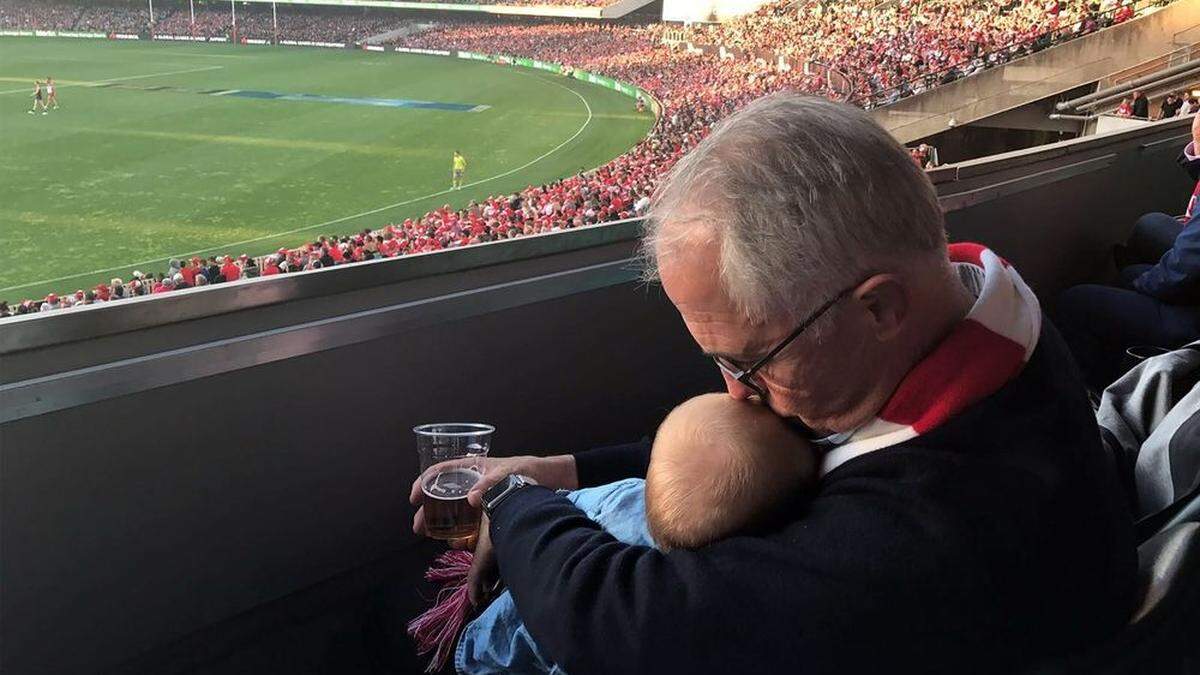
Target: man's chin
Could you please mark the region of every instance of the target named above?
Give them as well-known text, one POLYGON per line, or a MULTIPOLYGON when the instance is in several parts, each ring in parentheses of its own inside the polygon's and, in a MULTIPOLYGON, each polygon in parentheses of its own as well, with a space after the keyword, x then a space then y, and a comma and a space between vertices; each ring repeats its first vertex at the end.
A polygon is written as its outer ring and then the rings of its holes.
POLYGON ((788 426, 802 435, 811 440, 815 440, 829 436, 837 432, 825 428, 819 424, 810 424, 797 415, 789 415, 782 418, 788 426))

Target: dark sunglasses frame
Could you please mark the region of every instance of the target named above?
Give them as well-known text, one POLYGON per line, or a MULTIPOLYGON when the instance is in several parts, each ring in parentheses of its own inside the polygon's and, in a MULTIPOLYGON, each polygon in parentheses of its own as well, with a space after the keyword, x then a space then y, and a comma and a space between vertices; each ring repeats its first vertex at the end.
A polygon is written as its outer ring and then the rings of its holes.
POLYGON ((717 366, 730 377, 753 391, 764 403, 767 397, 766 388, 754 382, 751 378, 836 304, 860 286, 862 281, 844 289, 829 299, 802 321, 796 329, 774 347, 763 357, 747 368, 743 368, 738 364, 722 356, 714 355, 712 357, 717 366))

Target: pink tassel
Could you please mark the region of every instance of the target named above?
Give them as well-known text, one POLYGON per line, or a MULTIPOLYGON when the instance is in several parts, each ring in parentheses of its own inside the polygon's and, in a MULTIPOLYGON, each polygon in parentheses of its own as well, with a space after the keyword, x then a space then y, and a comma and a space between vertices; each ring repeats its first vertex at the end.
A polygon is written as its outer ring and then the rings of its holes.
POLYGON ((434 656, 424 672, 435 672, 443 669, 452 653, 472 607, 469 600, 466 580, 473 558, 472 552, 452 550, 439 556, 424 575, 427 581, 444 584, 436 597, 434 606, 410 622, 407 627, 407 633, 416 641, 418 655, 422 655, 434 651, 434 656))

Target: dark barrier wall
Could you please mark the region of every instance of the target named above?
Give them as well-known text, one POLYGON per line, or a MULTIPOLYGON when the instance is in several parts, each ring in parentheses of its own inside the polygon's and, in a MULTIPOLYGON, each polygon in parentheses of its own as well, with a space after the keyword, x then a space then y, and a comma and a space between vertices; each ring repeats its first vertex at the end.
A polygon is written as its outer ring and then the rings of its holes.
POLYGON ((1042 298, 1044 305, 1051 305, 1058 292, 1075 283, 1108 281, 1116 274, 1110 263, 1112 246, 1126 240, 1137 217, 1151 210, 1180 215, 1186 207, 1194 185, 1176 161, 1190 137, 1191 117, 1150 124, 1130 132, 1078 139, 971 161, 934 170, 931 174, 946 214, 947 229, 952 240, 985 242, 1012 262, 1042 298))
MULTIPOLYGON (((495 454, 562 451, 649 435, 669 407, 692 394, 720 387, 720 377, 697 350, 659 289, 639 283, 630 262, 638 224, 627 223, 416 257, 178 293, 165 297, 0 323, 0 673, 19 675, 97 672, 122 664, 153 663, 142 672, 166 673, 173 641, 190 638, 217 652, 215 629, 281 598, 291 598, 332 578, 398 557, 419 568, 430 551, 407 530, 412 511, 405 498, 417 466, 409 427, 434 420, 481 420, 497 424, 495 454)), ((988 242, 1016 264, 1046 297, 1069 283, 1105 276, 1102 251, 1125 236, 1134 216, 1149 209, 1182 210, 1191 189, 1172 161, 1187 134, 1186 121, 948 168, 934 174, 954 238, 988 242)), ((385 564, 377 576, 397 573, 385 564)))
MULTIPOLYGON (((720 385, 658 289, 630 282, 629 243, 608 252, 615 262, 592 264, 593 249, 429 280, 424 299, 247 333, 239 328, 252 319, 236 313, 199 320, 224 323, 239 336, 115 362, 104 368, 51 375, 51 380, 0 391, 8 419, 35 405, 48 412, 7 420, 0 429, 3 459, 0 511, 3 636, 0 670, 5 673, 90 672, 342 572, 415 545, 406 493, 417 469, 411 426, 434 420, 483 420, 497 425, 496 454, 585 448, 649 434, 674 401, 720 385), (550 263, 559 270, 531 278, 511 273, 550 263)), ((334 303, 354 308, 364 294, 388 297, 377 288, 333 295, 334 303)), ((33 368, 36 353, 5 355, 5 367, 33 368)), ((86 341, 51 348, 59 359, 88 349, 86 341)), ((309 313, 317 299, 296 301, 296 315, 309 313)), ((114 338, 137 347, 138 333, 121 332, 114 338)))

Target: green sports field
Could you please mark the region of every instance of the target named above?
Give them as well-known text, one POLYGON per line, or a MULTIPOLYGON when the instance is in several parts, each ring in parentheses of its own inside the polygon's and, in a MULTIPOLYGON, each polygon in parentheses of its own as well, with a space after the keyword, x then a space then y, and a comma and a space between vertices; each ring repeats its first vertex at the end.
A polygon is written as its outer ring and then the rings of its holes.
POLYGON ((423 213, 432 207, 508 192, 598 166, 636 144, 652 126, 652 115, 635 113, 632 100, 608 89, 546 73, 444 57, 346 50, 0 37, 0 299, 14 300, 88 287, 138 269, 161 272, 170 256, 221 253, 262 253, 327 234, 347 233, 423 213), (33 79, 56 78, 61 108, 46 115, 29 115, 33 79), (466 188, 450 192, 451 155, 456 148, 468 158, 466 188))

